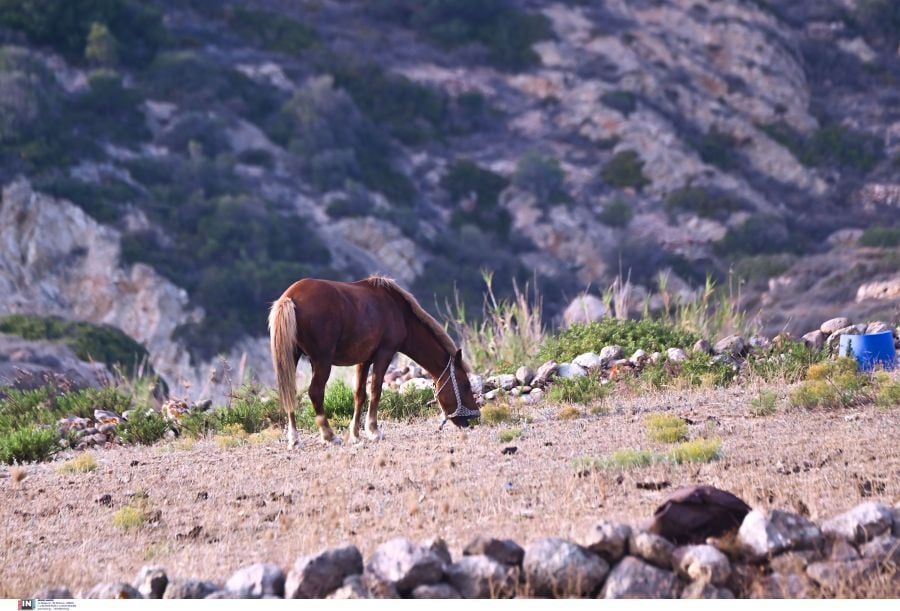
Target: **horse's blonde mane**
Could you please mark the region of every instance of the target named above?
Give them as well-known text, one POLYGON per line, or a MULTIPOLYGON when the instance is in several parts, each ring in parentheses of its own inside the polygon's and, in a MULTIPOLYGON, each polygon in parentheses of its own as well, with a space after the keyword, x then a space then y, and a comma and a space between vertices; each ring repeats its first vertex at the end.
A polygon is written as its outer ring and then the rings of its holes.
MULTIPOLYGON (((395 280, 380 275, 372 275, 365 280, 370 286, 388 289, 404 299, 410 307, 413 313, 433 334, 442 347, 452 355, 456 353, 458 349, 455 343, 443 327, 429 314, 425 311, 413 295, 399 286, 395 280)), ((469 371, 468 365, 464 363, 465 370, 469 371)))

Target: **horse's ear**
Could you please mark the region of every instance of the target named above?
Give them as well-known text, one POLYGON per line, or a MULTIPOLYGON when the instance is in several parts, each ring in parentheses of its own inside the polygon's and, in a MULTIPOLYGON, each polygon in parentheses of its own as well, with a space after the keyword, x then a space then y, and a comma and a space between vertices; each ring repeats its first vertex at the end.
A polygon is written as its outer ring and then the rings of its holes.
POLYGON ((454 357, 455 365, 462 368, 463 362, 462 349, 458 349, 454 357))

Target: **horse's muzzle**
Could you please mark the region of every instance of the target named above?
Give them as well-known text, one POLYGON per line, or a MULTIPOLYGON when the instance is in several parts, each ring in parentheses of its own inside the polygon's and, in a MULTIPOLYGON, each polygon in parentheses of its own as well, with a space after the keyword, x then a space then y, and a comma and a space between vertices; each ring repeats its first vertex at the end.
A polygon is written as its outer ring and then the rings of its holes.
POLYGON ((455 425, 460 428, 468 428, 470 425, 470 420, 480 417, 480 412, 479 415, 461 416, 451 418, 450 421, 455 425))

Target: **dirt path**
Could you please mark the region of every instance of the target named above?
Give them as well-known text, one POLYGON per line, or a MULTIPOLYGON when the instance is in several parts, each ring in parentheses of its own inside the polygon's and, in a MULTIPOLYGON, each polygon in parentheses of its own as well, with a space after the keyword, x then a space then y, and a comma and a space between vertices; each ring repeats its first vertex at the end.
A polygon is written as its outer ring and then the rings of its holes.
POLYGON ((900 410, 887 411, 872 407, 832 413, 787 411, 765 418, 746 418, 746 390, 733 389, 689 394, 668 393, 614 405, 610 414, 559 421, 553 407, 534 408, 522 437, 505 445, 496 436, 501 427, 478 426, 470 432, 436 431, 437 418, 410 424, 384 423, 385 441, 350 447, 322 447, 306 434, 302 451, 291 453, 277 441, 222 450, 212 438, 184 450, 174 443, 94 452, 99 466, 94 472, 64 475, 57 472, 58 462, 27 467, 28 478, 17 483, 4 471, 0 486, 3 508, 0 526, 0 597, 27 597, 43 585, 62 584, 76 591, 106 580, 130 580, 143 564, 163 565, 171 576, 225 580, 237 567, 257 561, 271 561, 288 568, 297 556, 351 541, 367 556, 380 543, 398 534, 418 540, 437 535, 446 539, 454 556, 478 533, 509 537, 523 544, 545 535, 577 538, 594 521, 603 517, 634 523, 649 516, 670 490, 639 490, 638 482, 670 482, 673 487, 702 482, 731 490, 757 508, 780 507, 819 519, 853 506, 864 498, 894 503, 900 499, 900 410), (716 434, 722 439, 723 458, 703 466, 660 464, 639 469, 599 471, 578 478, 571 464, 575 457, 603 455, 622 448, 664 449, 646 439, 641 412, 664 409, 692 420, 691 437, 716 434), (159 511, 159 521, 128 532, 113 526, 113 515, 139 491, 147 492, 151 512, 159 511), (514 455, 500 453, 508 444, 518 447, 514 455), (97 501, 105 493, 112 497, 109 506, 97 501))

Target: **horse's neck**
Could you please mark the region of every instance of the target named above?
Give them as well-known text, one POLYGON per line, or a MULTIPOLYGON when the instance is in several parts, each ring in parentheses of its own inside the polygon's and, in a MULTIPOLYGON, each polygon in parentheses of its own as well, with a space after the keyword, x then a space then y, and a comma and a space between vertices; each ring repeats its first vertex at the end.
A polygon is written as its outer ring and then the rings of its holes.
POLYGON ((408 322, 408 333, 407 338, 400 350, 428 371, 436 379, 446 367, 451 356, 428 328, 420 320, 414 319, 408 322))

